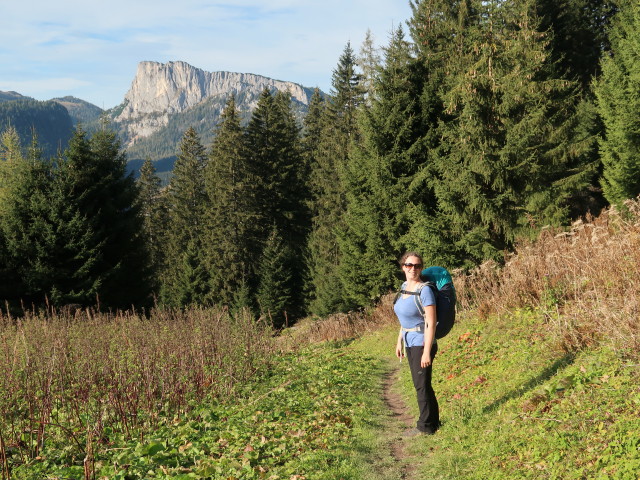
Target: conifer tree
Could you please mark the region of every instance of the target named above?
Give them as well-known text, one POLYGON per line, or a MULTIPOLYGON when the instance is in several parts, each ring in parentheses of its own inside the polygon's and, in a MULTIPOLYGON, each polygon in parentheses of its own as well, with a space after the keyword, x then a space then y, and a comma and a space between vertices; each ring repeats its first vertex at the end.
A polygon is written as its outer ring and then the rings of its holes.
POLYGON ((420 188, 411 185, 418 168, 424 161, 424 150, 421 145, 423 134, 420 105, 423 73, 420 65, 411 54, 411 45, 405 40, 403 31, 400 26, 393 34, 388 47, 384 49, 385 61, 375 84, 376 96, 372 98, 370 107, 361 112, 359 119, 362 141, 355 145, 349 157, 344 177, 347 196, 344 229, 340 239, 341 257, 340 273, 344 292, 355 306, 364 306, 394 286, 397 269, 396 259, 402 247, 399 242, 408 229, 408 223, 405 219, 405 209, 414 200, 421 201, 420 188), (366 275, 362 274, 362 265, 366 265, 366 275))
POLYGON ((276 227, 274 227, 266 241, 259 263, 258 272, 259 283, 256 296, 258 305, 262 314, 269 319, 275 328, 281 328, 286 325, 292 302, 293 290, 297 287, 290 281, 294 276, 291 270, 295 267, 292 258, 301 264, 300 258, 293 257, 293 253, 286 243, 282 240, 276 227))
POLYGON ((188 238, 180 259, 182 263, 176 271, 176 276, 174 281, 173 304, 180 306, 186 306, 202 304, 208 293, 208 284, 209 276, 203 261, 203 255, 197 237, 188 238))
POLYGON ((473 263, 489 258, 500 258, 504 248, 508 247, 517 235, 524 233, 533 225, 557 224, 566 220, 568 200, 573 193, 586 187, 591 171, 584 164, 583 153, 592 139, 576 137, 576 84, 555 78, 553 67, 546 58, 547 39, 537 31, 538 24, 529 2, 520 2, 507 7, 499 2, 479 2, 466 11, 473 14, 457 42, 461 49, 450 69, 445 85, 443 98, 448 120, 440 124, 439 135, 442 140, 435 161, 437 181, 434 185, 440 209, 464 259, 473 263))
POLYGON ((192 302, 205 301, 199 296, 206 290, 207 279, 200 276, 195 277, 203 283, 193 286, 193 292, 184 292, 185 283, 180 280, 184 275, 183 269, 195 262, 203 262, 205 258, 184 258, 188 255, 203 255, 203 232, 204 214, 208 200, 205 189, 204 171, 207 163, 206 152, 194 128, 190 127, 184 134, 180 143, 172 177, 167 192, 167 200, 168 218, 166 236, 166 246, 165 269, 162 276, 161 297, 162 301, 174 306, 183 306, 182 300, 188 298, 192 302), (184 248, 191 244, 190 253, 184 248))
MULTIPOLYGON (((319 89, 316 87, 310 101, 308 110, 303 120, 303 130, 301 142, 303 161, 302 175, 305 180, 305 185, 308 191, 312 186, 310 180, 313 166, 316 162, 316 157, 318 153, 324 127, 323 123, 325 116, 326 103, 319 89)), ((311 191, 308 195, 307 202, 309 203, 313 194, 311 191)))
POLYGON ((599 60, 604 51, 609 50, 607 31, 610 21, 616 10, 616 6, 612 0, 535 0, 535 10, 540 19, 538 31, 550 34, 547 49, 553 63, 557 65, 559 73, 566 78, 578 81, 581 88, 588 94, 592 78, 600 75, 600 67, 599 60))
POLYGON ((70 142, 61 166, 61 174, 68 183, 72 205, 77 205, 78 213, 88 220, 94 235, 96 262, 94 273, 100 280, 99 302, 102 306, 116 308, 129 308, 133 305, 140 305, 150 300, 149 256, 142 235, 142 222, 136 202, 138 193, 133 174, 126 171, 126 157, 114 132, 104 126, 89 139, 81 128, 77 129, 70 142))
POLYGON ((362 44, 356 62, 362 73, 362 80, 361 85, 366 95, 368 105, 376 92, 375 84, 376 84, 381 63, 381 58, 378 50, 375 45, 373 35, 368 28, 365 39, 362 44))
POLYGON ((15 177, 13 171, 24 163, 20 138, 15 128, 10 127, 4 131, 0 137, 0 219, 3 213, 3 209, 7 201, 10 194, 10 187, 11 183, 15 177))
POLYGON ((286 307, 290 314, 301 314, 303 301, 302 288, 303 277, 300 260, 306 238, 308 220, 305 181, 303 176, 304 168, 299 132, 291 107, 290 95, 280 92, 273 95, 265 88, 248 124, 246 137, 250 163, 256 170, 255 194, 259 211, 259 221, 258 225, 262 248, 266 248, 272 228, 276 230, 276 236, 280 238, 291 254, 287 260, 289 264, 283 269, 291 275, 288 281, 288 291, 295 292, 295 296, 282 294, 289 303, 286 307))
POLYGON ((205 242, 204 246, 207 266, 210 273, 210 297, 213 302, 235 307, 238 301, 248 307, 246 295, 239 293, 253 286, 252 282, 260 252, 259 245, 258 213, 255 198, 255 185, 257 181, 249 163, 245 146, 244 133, 240 123, 240 116, 233 95, 227 102, 219 122, 209 154, 209 158, 205 173, 205 182, 207 201, 205 242))
POLYGON ((148 249, 154 278, 154 282, 158 282, 158 277, 161 273, 164 265, 165 247, 164 236, 167 230, 168 217, 167 219, 166 197, 163 193, 161 187, 161 180, 156 174, 156 170, 150 159, 146 159, 141 168, 139 177, 137 181, 139 193, 137 202, 143 221, 143 229, 145 241, 148 249))
POLYGON ((93 304, 100 293, 105 274, 96 269, 102 254, 88 218, 80 212, 65 170, 51 161, 42 160, 35 136, 25 158, 14 158, 15 162, 1 226, 5 260, 5 273, 11 281, 3 290, 3 299, 14 305, 43 306, 47 300, 53 307, 69 303, 93 304))
POLYGON ((339 274, 340 256, 337 234, 344 229, 343 213, 346 207, 346 196, 342 178, 351 142, 357 140, 357 110, 363 102, 364 91, 361 87, 361 75, 357 72, 355 56, 349 44, 347 44, 332 75, 332 91, 324 114, 322 135, 311 171, 310 188, 313 195, 311 203, 312 227, 309 239, 309 249, 310 277, 313 284, 313 297, 310 306, 312 312, 321 315, 348 309, 339 274))
POLYGON ((600 150, 603 166, 602 184, 605 197, 610 203, 619 205, 626 200, 640 194, 640 121, 638 115, 640 108, 640 63, 639 59, 640 45, 640 6, 634 1, 621 0, 619 12, 614 19, 610 38, 612 49, 611 55, 602 57, 602 75, 594 84, 598 108, 605 127, 604 135, 600 142, 600 150))

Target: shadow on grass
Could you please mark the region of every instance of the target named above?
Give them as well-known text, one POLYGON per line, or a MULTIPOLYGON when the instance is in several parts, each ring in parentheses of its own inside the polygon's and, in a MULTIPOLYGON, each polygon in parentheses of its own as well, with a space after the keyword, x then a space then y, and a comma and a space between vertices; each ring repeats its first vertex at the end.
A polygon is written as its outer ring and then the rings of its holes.
POLYGON ((550 365, 544 369, 537 375, 526 382, 517 388, 504 395, 482 409, 483 414, 493 412, 509 401, 522 396, 525 393, 535 388, 542 383, 548 380, 557 374, 558 370, 565 368, 570 365, 575 361, 575 354, 568 353, 557 359, 550 365))

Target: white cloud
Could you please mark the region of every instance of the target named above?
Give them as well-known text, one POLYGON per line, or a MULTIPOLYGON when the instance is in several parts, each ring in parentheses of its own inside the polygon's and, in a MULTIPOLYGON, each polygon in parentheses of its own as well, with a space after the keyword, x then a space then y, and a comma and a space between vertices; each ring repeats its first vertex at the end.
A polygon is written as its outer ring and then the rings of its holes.
POLYGON ((350 40, 354 50, 358 50, 368 28, 373 31, 377 44, 386 44, 391 27, 407 20, 410 15, 409 0, 326 0, 321 2, 306 0, 272 0, 268 2, 253 0, 226 1, 210 0, 113 0, 105 2, 35 0, 30 2, 9 2, 0 8, 0 62, 3 66, 0 87, 43 99, 50 98, 51 85, 69 85, 68 93, 100 105, 114 106, 122 100, 135 73, 137 62, 144 60, 165 61, 182 60, 202 69, 249 72, 301 83, 328 90, 332 72, 346 43, 350 40))
POLYGON ((86 87, 91 85, 91 83, 80 79, 67 77, 60 77, 58 78, 50 78, 39 80, 24 80, 16 82, 9 82, 0 80, 0 90, 12 90, 20 92, 18 93, 33 91, 49 92, 49 96, 52 98, 57 96, 63 92, 68 92, 86 87))

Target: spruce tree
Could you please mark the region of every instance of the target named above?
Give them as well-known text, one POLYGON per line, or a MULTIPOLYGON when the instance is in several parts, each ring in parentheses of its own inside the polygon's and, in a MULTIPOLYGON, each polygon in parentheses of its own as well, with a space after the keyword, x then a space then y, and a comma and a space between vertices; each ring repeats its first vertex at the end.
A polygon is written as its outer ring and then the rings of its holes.
POLYGON ((304 201, 306 193, 302 179, 303 166, 299 132, 290 104, 290 95, 279 92, 274 95, 266 88, 262 94, 247 126, 246 138, 249 156, 259 182, 256 186, 256 194, 261 216, 261 234, 264 241, 268 237, 272 224, 276 227, 290 245, 301 245, 304 232, 304 201))
POLYGON ((411 47, 400 26, 393 34, 388 47, 384 49, 385 61, 379 72, 375 86, 376 96, 372 98, 370 107, 362 111, 359 120, 362 141, 355 145, 349 156, 344 178, 347 195, 344 228, 340 240, 341 255, 340 274, 344 291, 354 306, 365 306, 394 286, 396 274, 398 270, 396 260, 402 248, 401 239, 408 232, 409 224, 406 219, 406 208, 413 201, 422 199, 422 188, 412 185, 419 166, 424 162, 424 150, 421 145, 423 134, 420 104, 423 73, 421 66, 411 54, 411 47), (366 276, 362 272, 362 265, 366 265, 366 276))
POLYGON ((168 216, 166 236, 165 267, 162 277, 161 298, 163 302, 176 307, 183 306, 183 299, 188 298, 190 303, 206 301, 201 293, 206 291, 207 278, 198 277, 202 284, 193 285, 193 292, 184 292, 185 283, 181 280, 184 276, 183 269, 190 268, 191 263, 204 261, 203 252, 204 215, 208 200, 205 188, 204 172, 207 162, 206 152, 194 128, 190 127, 184 134, 179 145, 177 157, 167 193, 167 204, 168 216), (200 259, 185 258, 189 255, 201 255, 200 259), (186 245, 191 245, 191 252, 185 251, 186 245))
POLYGON ((311 203, 312 226, 308 244, 309 248, 310 277, 313 285, 312 300, 310 306, 312 312, 321 315, 348 309, 349 305, 343 291, 339 273, 340 255, 338 240, 338 233, 345 230, 343 216, 346 206, 346 194, 342 178, 346 163, 351 142, 357 140, 357 110, 363 104, 364 92, 361 86, 362 78, 356 67, 356 60, 352 48, 347 44, 332 75, 332 91, 324 114, 322 135, 311 171, 310 188, 313 196, 311 203))
POLYGON ((362 80, 361 84, 366 96, 368 105, 376 94, 376 84, 381 63, 381 58, 378 50, 375 45, 373 36, 370 30, 367 30, 365 38, 362 44, 358 55, 356 61, 359 68, 362 73, 362 80))
POLYGON ((165 241, 164 237, 166 233, 168 220, 167 215, 166 196, 162 193, 161 180, 156 174, 156 170, 150 159, 146 159, 141 168, 137 183, 139 192, 137 202, 143 222, 144 239, 149 253, 154 280, 154 284, 158 282, 158 278, 163 270, 165 253, 165 241))
POLYGON ((465 262, 476 263, 488 258, 500 258, 503 250, 511 245, 516 236, 527 233, 532 225, 557 224, 567 220, 568 199, 577 191, 586 187, 592 171, 584 164, 584 154, 591 139, 577 137, 576 84, 557 77, 545 54, 548 41, 538 30, 537 20, 528 1, 505 5, 499 2, 478 2, 469 11, 468 23, 456 42, 462 50, 449 65, 450 73, 444 86, 443 97, 447 121, 440 124, 439 135, 441 140, 435 160, 437 175, 435 190, 445 221, 465 262))
POLYGON ((257 273, 259 282, 256 294, 257 302, 262 315, 269 319, 275 328, 281 328, 287 325, 294 289, 298 287, 291 282, 293 275, 292 268, 299 268, 302 259, 294 257, 293 253, 286 243, 281 239, 278 229, 274 226, 266 242, 260 259, 257 273), (292 263, 292 258, 298 261, 292 263))
POLYGON ((303 296, 301 287, 304 279, 300 260, 306 238, 308 220, 304 168, 299 132, 291 107, 290 95, 280 92, 274 95, 265 88, 247 126, 246 138, 250 163, 255 169, 257 182, 255 186, 255 192, 259 216, 258 228, 261 239, 260 244, 262 249, 266 248, 270 235, 271 229, 275 228, 277 237, 281 238, 286 248, 292 253, 287 260, 288 264, 284 270, 290 273, 287 290, 296 294, 282 295, 289 302, 286 307, 290 314, 299 315, 302 311, 303 296))
POLYGON ((604 51, 609 50, 607 31, 608 26, 616 10, 615 3, 611 0, 535 0, 535 10, 540 19, 538 31, 551 34, 546 48, 549 53, 552 62, 557 65, 559 73, 566 78, 578 81, 580 87, 588 94, 592 78, 600 74, 600 58, 604 51))
POLYGON ((105 275, 97 269, 102 253, 89 219, 81 213, 73 195, 73 187, 68 180, 65 169, 59 167, 63 160, 55 162, 42 159, 35 137, 26 158, 16 160, 12 174, 12 179, 1 225, 5 259, 5 273, 12 280, 3 290, 3 299, 15 305, 42 306, 47 302, 55 307, 70 303, 93 304, 100 293, 105 275))
POLYGON ((247 307, 247 296, 239 293, 255 287, 253 279, 260 252, 260 233, 258 212, 255 200, 255 187, 257 180, 248 159, 243 130, 240 123, 240 115, 235 103, 235 99, 232 95, 227 102, 216 129, 216 133, 210 150, 208 162, 205 172, 205 184, 207 196, 205 243, 204 247, 207 267, 210 273, 210 297, 213 302, 235 307, 238 301, 247 307))
POLYGON ((602 58, 602 75, 595 83, 594 87, 597 98, 598 110, 604 124, 604 134, 600 142, 600 150, 603 166, 602 186, 605 196, 610 203, 620 205, 626 200, 640 194, 640 122, 638 115, 640 100, 638 93, 640 89, 640 6, 634 1, 621 0, 619 12, 614 19, 610 37, 612 52, 602 58))
MULTIPOLYGON (((303 162, 302 174, 305 181, 305 185, 308 191, 311 187, 310 179, 312 172, 312 168, 316 161, 315 159, 318 154, 324 126, 323 123, 325 116, 326 103, 319 89, 316 88, 311 98, 307 112, 303 120, 303 129, 301 143, 303 162)), ((309 192, 307 195, 307 203, 310 204, 313 193, 309 192)))
POLYGON ((89 139, 81 127, 76 130, 70 142, 61 166, 61 173, 68 185, 72 204, 76 206, 80 215, 89 220, 94 237, 94 252, 97 258, 94 273, 100 280, 98 300, 102 306, 114 308, 129 308, 134 305, 146 304, 150 301, 149 259, 142 233, 142 222, 136 202, 138 193, 133 174, 126 171, 126 157, 114 132, 104 126, 89 139))
POLYGON ((203 253, 200 249, 202 248, 197 238, 187 238, 187 242, 180 257, 181 265, 175 270, 176 274, 173 284, 173 303, 177 306, 188 306, 202 304, 209 292, 208 285, 209 276, 203 260, 203 253))

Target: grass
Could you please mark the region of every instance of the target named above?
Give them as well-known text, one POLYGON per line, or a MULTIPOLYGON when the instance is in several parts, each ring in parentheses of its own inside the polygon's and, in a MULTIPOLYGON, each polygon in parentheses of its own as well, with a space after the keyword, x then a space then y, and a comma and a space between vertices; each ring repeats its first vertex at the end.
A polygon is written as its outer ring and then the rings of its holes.
MULTIPOLYGON (((0 477, 4 479, 191 479, 386 480, 404 478, 403 462, 416 464, 415 478, 452 479, 637 479, 640 466, 640 389, 639 321, 640 207, 632 202, 625 216, 611 210, 592 222, 576 224, 569 233, 546 231, 537 243, 523 244, 503 269, 488 264, 466 276, 455 277, 460 299, 459 322, 441 343, 434 365, 434 385, 441 407, 442 428, 436 435, 407 441, 406 458, 394 458, 390 448, 400 429, 387 414, 382 399, 382 380, 398 363, 393 354, 397 331, 389 297, 371 311, 302 322, 280 336, 245 313, 233 318, 224 310, 153 311, 149 317, 132 312, 101 316, 89 311, 71 314, 28 314, 20 320, 0 315, 0 477)), ((406 362, 397 387, 416 416, 415 395, 406 362)))
MULTIPOLYGON (((552 338, 545 334, 544 316, 539 312, 521 311, 511 315, 486 319, 466 319, 457 326, 453 337, 443 340, 434 365, 434 387, 439 398, 444 426, 435 436, 414 443, 412 453, 425 460, 421 467, 421 478, 448 479, 526 479, 637 479, 640 468, 640 369, 607 346, 586 350, 572 354, 557 349, 552 338)), ((405 372, 402 385, 409 405, 415 405, 409 374, 405 372)))
POLYGON ((376 402, 375 379, 381 361, 345 348, 343 344, 334 343, 307 348, 294 354, 283 354, 274 359, 269 371, 237 387, 233 397, 196 402, 180 412, 159 411, 156 424, 150 430, 139 426, 135 435, 127 436, 123 432, 104 428, 100 439, 94 439, 91 449, 89 437, 82 432, 75 432, 82 440, 77 444, 66 441, 65 435, 52 432, 47 436, 36 457, 27 458, 14 446, 6 448, 10 467, 10 479, 68 478, 133 479, 141 478, 292 479, 360 479, 360 468, 354 458, 354 452, 368 452, 368 447, 355 432, 364 431, 376 402))

